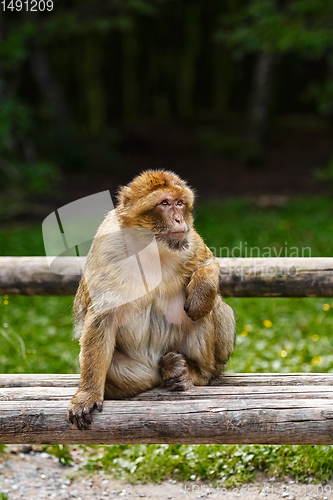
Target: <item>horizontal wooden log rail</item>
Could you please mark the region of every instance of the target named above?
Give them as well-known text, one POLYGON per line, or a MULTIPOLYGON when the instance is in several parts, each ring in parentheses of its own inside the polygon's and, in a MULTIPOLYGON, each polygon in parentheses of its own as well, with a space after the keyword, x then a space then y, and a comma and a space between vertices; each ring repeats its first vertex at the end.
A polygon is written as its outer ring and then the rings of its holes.
POLYGON ((0 443, 73 444, 77 443, 102 444, 164 443, 205 444, 249 443, 262 444, 333 444, 333 374, 225 374, 223 385, 216 387, 197 387, 186 392, 172 393, 164 389, 156 389, 128 399, 119 401, 105 401, 102 414, 95 411, 91 430, 79 431, 66 420, 67 406, 79 383, 79 375, 0 375, 0 443))
MULTIPOLYGON (((327 258, 218 258, 221 268, 220 277, 220 292, 226 297, 333 297, 333 257, 327 258)), ((78 267, 77 264, 78 260, 74 257, 65 257, 57 258, 53 264, 55 269, 59 274, 50 271, 46 257, 0 257, 0 295, 74 295, 80 278, 80 274, 73 274, 78 267)))

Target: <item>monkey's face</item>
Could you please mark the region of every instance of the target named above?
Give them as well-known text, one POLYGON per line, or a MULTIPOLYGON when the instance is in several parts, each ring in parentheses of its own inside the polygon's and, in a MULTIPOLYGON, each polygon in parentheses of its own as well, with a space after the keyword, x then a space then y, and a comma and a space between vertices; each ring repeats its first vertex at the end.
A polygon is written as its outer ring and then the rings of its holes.
POLYGON ((131 184, 122 188, 118 194, 119 203, 118 210, 121 226, 127 228, 143 228, 152 231, 159 243, 175 250, 181 250, 187 248, 189 244, 187 237, 193 226, 193 219, 191 213, 193 208, 194 196, 193 191, 177 176, 171 172, 159 171, 147 171, 138 176, 131 184))
POLYGON ((165 193, 161 193, 160 198, 154 209, 154 215, 157 222, 154 232, 158 240, 166 243, 170 248, 177 249, 183 249, 188 247, 188 241, 186 236, 190 229, 192 222, 189 209, 187 205, 187 201, 185 196, 181 196, 165 193))

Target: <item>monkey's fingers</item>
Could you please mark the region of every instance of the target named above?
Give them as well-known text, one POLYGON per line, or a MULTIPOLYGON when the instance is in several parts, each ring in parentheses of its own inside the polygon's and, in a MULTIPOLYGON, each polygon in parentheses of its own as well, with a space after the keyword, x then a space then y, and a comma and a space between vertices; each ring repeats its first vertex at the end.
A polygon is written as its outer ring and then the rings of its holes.
POLYGON ((103 408, 103 401, 97 401, 95 404, 96 407, 99 412, 102 412, 103 408))
POLYGON ((189 299, 187 299, 184 305, 184 309, 189 318, 193 320, 191 321, 195 321, 200 318, 199 317, 198 311, 196 309, 193 305, 193 302, 189 299))
POLYGON ((90 412, 92 411, 89 407, 85 406, 82 411, 82 417, 85 421, 86 423, 90 425, 92 421, 92 416, 91 418, 90 412))
POLYGON ((180 376, 180 377, 171 378, 165 381, 164 384, 166 388, 172 391, 185 391, 193 387, 191 383, 187 380, 183 378, 185 377, 180 376))
POLYGON ((90 418, 90 422, 86 422, 85 417, 83 417, 83 412, 81 411, 75 412, 74 410, 70 409, 68 411, 68 420, 80 430, 84 429, 88 429, 89 426, 91 422, 90 418))
POLYGON ((68 412, 67 417, 70 423, 74 424, 74 415, 72 409, 69 409, 68 412))
POLYGON ((87 416, 84 412, 84 409, 76 415, 77 425, 78 429, 81 430, 88 430, 90 426, 92 419, 89 413, 87 416))
POLYGON ((195 300, 191 298, 190 298, 188 299, 187 299, 184 305, 184 309, 187 315, 192 321, 196 321, 202 318, 207 315, 210 311, 211 310, 211 306, 204 305, 201 301, 198 305, 195 300))
POLYGON ((90 426, 92 422, 92 418, 91 413, 95 407, 96 407, 99 412, 101 412, 103 408, 103 401, 96 401, 92 406, 90 405, 86 405, 76 416, 76 421, 77 425, 80 430, 82 429, 87 430, 90 426))
POLYGON ((103 408, 103 400, 97 400, 96 402, 83 405, 79 404, 73 406, 68 409, 68 420, 74 425, 76 425, 79 430, 88 430, 92 422, 92 418, 91 413, 95 407, 96 407, 99 412, 101 412, 103 408))

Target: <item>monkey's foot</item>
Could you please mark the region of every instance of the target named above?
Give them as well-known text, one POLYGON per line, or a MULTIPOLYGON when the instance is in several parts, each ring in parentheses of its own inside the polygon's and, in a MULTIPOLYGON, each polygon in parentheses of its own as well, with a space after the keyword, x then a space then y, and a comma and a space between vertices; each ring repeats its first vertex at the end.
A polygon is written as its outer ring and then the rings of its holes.
POLYGON ((212 386, 218 386, 222 384, 223 384, 224 376, 224 375, 222 372, 220 375, 213 377, 209 380, 209 385, 212 386))
POLYGON ((160 371, 165 387, 173 391, 184 391, 192 387, 192 384, 190 380, 189 371, 188 365, 185 356, 177 352, 169 352, 160 359, 160 371))
POLYGON ((72 424, 76 425, 79 430, 88 429, 92 421, 91 413, 95 407, 100 413, 103 408, 103 399, 97 393, 78 390, 74 396, 68 408, 68 419, 72 424))

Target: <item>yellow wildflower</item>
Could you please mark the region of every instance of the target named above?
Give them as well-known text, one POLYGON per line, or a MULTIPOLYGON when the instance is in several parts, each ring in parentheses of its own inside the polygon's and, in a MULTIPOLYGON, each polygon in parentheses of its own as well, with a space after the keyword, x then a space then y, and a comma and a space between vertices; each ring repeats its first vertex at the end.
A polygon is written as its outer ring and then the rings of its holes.
POLYGON ((263 323, 266 328, 270 328, 272 326, 272 322, 270 320, 266 319, 263 323))
POLYGON ((316 356, 311 360, 310 364, 313 366, 321 365, 322 363, 322 357, 320 356, 316 356))
POLYGON ((315 334, 312 336, 312 340, 315 342, 317 342, 319 339, 319 335, 315 334))

